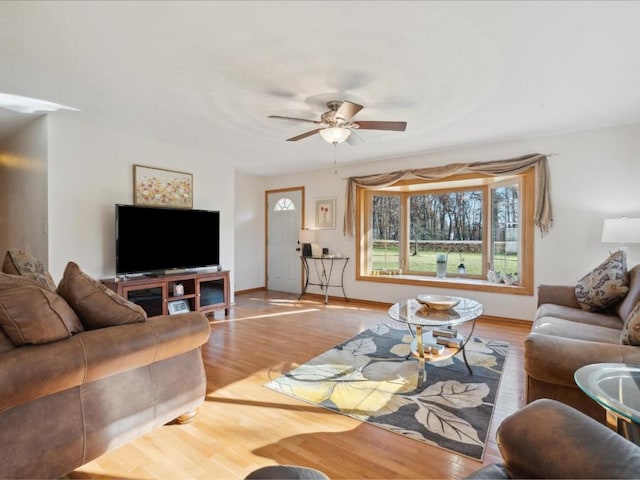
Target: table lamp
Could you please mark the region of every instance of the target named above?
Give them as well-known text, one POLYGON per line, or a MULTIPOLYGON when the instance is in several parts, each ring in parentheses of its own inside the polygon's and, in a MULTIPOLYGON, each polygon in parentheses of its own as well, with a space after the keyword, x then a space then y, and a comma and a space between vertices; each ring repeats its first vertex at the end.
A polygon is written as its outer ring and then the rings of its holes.
POLYGON ((640 243, 640 218, 629 218, 624 217, 616 219, 606 219, 604 220, 601 243, 619 243, 621 249, 624 249, 626 243, 640 243))
POLYGON ((316 241, 316 232, 312 230, 306 229, 301 229, 299 233, 299 242, 302 247, 302 257, 308 257, 312 256, 312 245, 310 245, 316 241))

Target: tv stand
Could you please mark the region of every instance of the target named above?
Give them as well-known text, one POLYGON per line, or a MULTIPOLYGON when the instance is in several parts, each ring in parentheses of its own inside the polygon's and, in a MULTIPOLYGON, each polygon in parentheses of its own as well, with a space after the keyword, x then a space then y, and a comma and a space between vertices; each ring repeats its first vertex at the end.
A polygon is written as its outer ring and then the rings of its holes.
POLYGON ((103 279, 102 282, 109 288, 126 299, 139 305, 151 316, 169 314, 169 306, 172 302, 185 301, 190 306, 188 310, 214 314, 216 310, 224 309, 225 316, 229 316, 230 298, 229 270, 200 273, 174 273, 166 274, 160 273, 125 279, 115 278, 103 279), (183 291, 181 295, 177 294, 176 288, 178 284, 182 285, 183 291))

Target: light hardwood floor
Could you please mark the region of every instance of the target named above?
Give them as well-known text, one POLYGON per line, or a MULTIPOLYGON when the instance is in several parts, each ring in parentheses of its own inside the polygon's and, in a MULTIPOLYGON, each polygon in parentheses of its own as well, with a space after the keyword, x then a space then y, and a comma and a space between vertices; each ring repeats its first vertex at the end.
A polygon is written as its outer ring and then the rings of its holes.
MULTIPOLYGON (((67 478, 150 479, 240 479, 258 467, 274 464, 298 464, 321 469, 333 479, 387 478, 461 478, 481 467, 482 463, 384 430, 380 428, 293 399, 266 388, 262 385, 372 325, 389 321, 386 307, 332 299, 326 307, 319 297, 307 297, 300 302, 295 295, 261 291, 239 295, 228 319, 219 311, 211 322, 211 337, 202 349, 208 380, 207 396, 194 423, 187 425, 166 425, 72 472, 67 478)), ((481 318, 473 335, 508 341, 510 346, 483 463, 499 461, 500 457, 494 440, 497 426, 504 418, 524 405, 523 342, 531 326, 526 322, 509 322, 481 318)))

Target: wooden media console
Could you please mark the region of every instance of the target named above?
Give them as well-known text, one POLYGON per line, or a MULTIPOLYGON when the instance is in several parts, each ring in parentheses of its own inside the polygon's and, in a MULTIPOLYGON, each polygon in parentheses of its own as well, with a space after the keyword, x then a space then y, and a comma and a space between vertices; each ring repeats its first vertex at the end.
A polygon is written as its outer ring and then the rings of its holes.
POLYGON ((125 279, 110 278, 101 280, 106 286, 126 299, 140 305, 150 316, 170 314, 172 309, 177 312, 185 311, 185 302, 189 311, 199 311, 212 314, 217 310, 224 309, 225 316, 229 315, 230 299, 229 271, 215 271, 217 272, 173 274, 154 276, 144 276, 125 279), (170 308, 173 303, 174 309, 170 308))

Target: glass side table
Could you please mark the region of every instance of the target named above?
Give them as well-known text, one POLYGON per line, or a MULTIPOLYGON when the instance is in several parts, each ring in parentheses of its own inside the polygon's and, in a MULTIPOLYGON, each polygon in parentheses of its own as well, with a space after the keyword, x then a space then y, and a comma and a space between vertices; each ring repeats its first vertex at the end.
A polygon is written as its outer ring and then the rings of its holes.
POLYGON ((606 410, 606 417, 608 426, 636 444, 640 445, 640 365, 636 365, 617 363, 600 363, 583 366, 574 373, 574 378, 579 388, 606 410))

